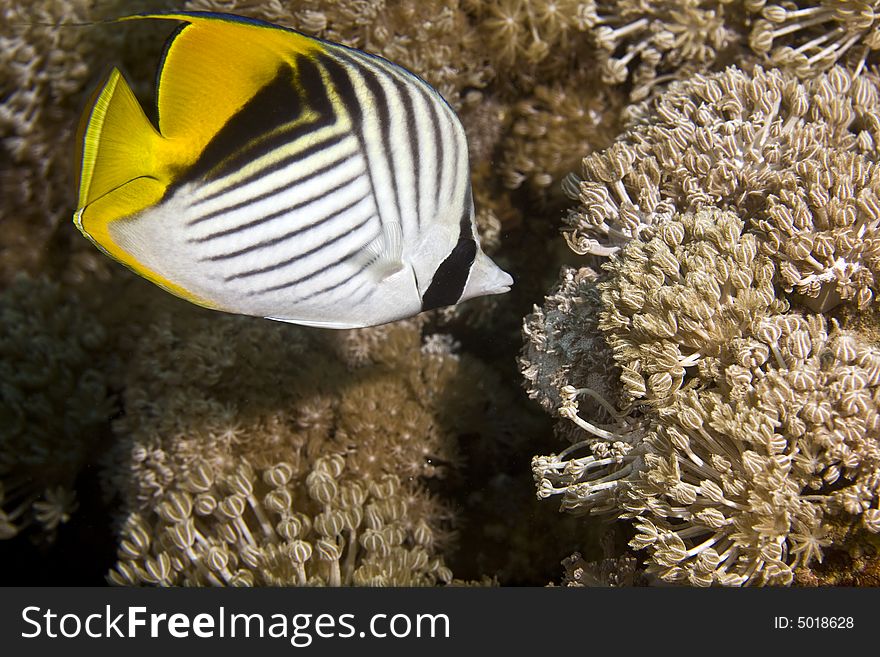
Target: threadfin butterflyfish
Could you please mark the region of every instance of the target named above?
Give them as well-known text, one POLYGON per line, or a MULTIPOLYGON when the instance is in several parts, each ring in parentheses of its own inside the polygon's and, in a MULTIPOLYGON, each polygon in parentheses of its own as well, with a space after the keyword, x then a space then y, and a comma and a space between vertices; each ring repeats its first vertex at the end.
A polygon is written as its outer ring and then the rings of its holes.
POLYGON ((314 326, 348 328, 377 325, 478 296, 507 292, 513 280, 482 252, 475 226, 466 137, 456 114, 436 90, 414 74, 382 58, 272 24, 231 15, 199 12, 175 12, 130 16, 119 20, 164 19, 183 23, 167 43, 157 82, 157 125, 153 125, 120 72, 113 68, 84 114, 79 133, 82 162, 75 224, 98 248, 158 286, 193 303, 219 310, 314 326))

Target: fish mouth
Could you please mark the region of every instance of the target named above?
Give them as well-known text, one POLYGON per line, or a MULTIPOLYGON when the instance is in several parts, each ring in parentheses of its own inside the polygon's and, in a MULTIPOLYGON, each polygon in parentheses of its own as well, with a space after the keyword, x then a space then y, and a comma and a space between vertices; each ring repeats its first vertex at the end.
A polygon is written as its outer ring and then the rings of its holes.
POLYGON ((495 265, 495 279, 492 291, 488 292, 490 294, 502 294, 510 291, 514 283, 513 277, 508 273, 495 265))

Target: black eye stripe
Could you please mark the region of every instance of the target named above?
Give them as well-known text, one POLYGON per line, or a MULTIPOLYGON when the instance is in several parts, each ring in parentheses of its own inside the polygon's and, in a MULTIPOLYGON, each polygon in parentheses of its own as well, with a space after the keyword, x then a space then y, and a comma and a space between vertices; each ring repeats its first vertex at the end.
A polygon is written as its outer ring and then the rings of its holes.
POLYGON ((448 256, 438 267, 427 290, 422 297, 422 311, 456 304, 460 299, 464 291, 477 250, 477 245, 473 235, 472 218, 472 191, 469 184, 465 195, 461 217, 459 224, 459 241, 448 256))
POLYGON ((456 304, 461 297, 477 252, 477 246, 475 240, 469 237, 459 238, 457 245, 437 269, 431 283, 422 298, 422 311, 456 304))

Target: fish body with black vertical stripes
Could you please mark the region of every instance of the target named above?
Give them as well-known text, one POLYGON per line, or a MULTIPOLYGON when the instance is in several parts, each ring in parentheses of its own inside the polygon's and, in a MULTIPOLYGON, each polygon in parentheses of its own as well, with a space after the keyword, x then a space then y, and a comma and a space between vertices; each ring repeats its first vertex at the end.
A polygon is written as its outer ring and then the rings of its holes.
POLYGON ((166 46, 157 81, 157 126, 151 122, 120 72, 113 68, 86 110, 77 136, 82 156, 76 226, 101 250, 160 287, 194 303, 214 309, 313 326, 345 329, 381 324, 474 297, 507 292, 513 280, 482 252, 475 227, 466 138, 454 111, 432 87, 412 73, 382 58, 268 23, 226 14, 193 12, 134 15, 119 20, 162 19, 182 22, 166 46))

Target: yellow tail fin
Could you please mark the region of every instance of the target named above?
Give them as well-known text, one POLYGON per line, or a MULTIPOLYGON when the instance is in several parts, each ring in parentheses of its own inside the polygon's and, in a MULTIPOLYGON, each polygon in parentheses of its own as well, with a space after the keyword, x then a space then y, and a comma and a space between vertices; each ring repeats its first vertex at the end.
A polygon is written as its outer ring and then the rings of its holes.
POLYGON ((79 187, 79 206, 83 207, 135 178, 153 175, 157 145, 162 139, 150 122, 128 84, 118 69, 114 68, 103 85, 99 88, 82 119, 79 136, 82 153, 79 187))
POLYGON ((82 156, 79 183, 78 209, 75 219, 80 230, 107 250, 110 250, 101 238, 106 232, 106 223, 136 213, 160 199, 167 185, 159 168, 157 158, 162 138, 151 124, 129 86, 118 70, 114 69, 100 88, 83 117, 78 135, 82 156))

